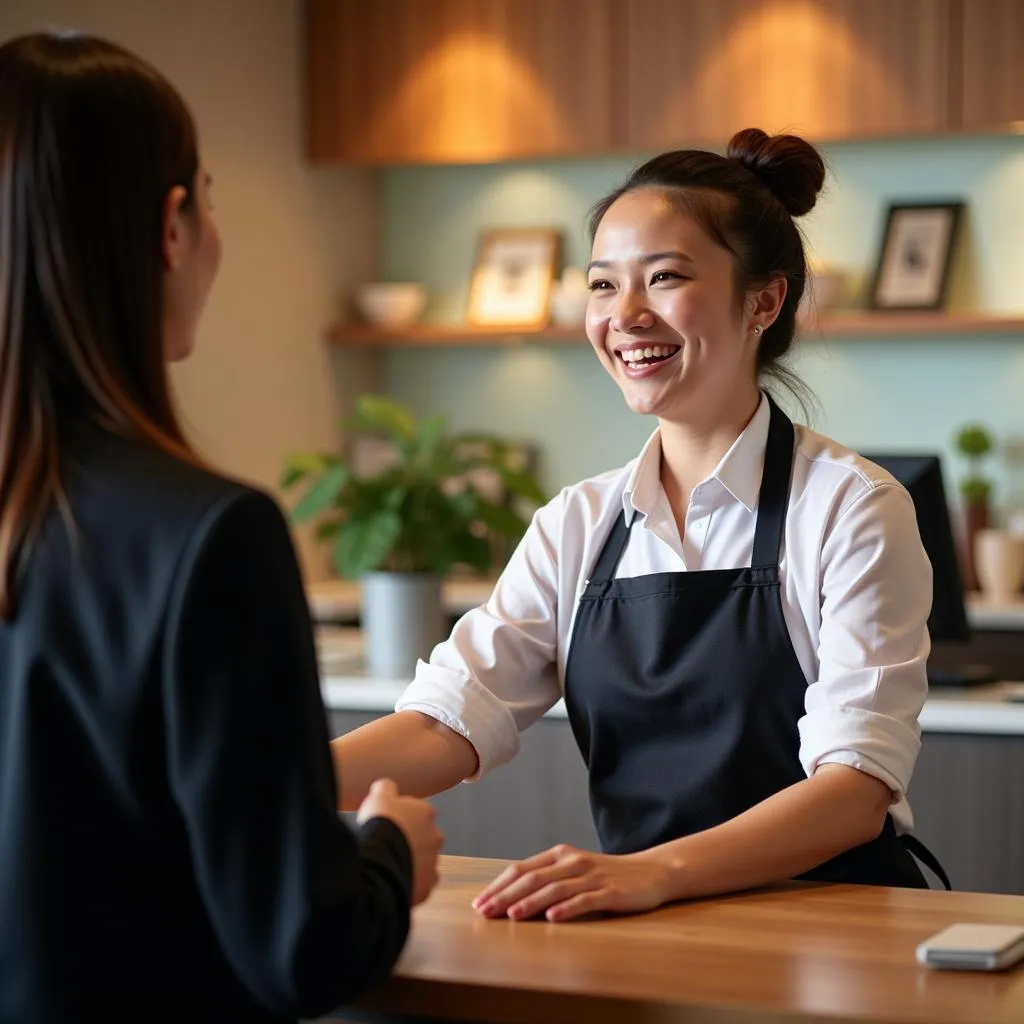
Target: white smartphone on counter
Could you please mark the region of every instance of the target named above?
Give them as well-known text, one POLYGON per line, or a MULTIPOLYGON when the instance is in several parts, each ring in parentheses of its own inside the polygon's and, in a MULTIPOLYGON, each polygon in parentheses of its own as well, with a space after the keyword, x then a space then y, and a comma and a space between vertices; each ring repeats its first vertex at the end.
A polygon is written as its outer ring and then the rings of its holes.
POLYGON ((1024 926, 987 924, 958 923, 950 926, 921 943, 917 948, 917 961, 929 967, 944 969, 994 971, 1006 969, 1024 958, 1024 926))

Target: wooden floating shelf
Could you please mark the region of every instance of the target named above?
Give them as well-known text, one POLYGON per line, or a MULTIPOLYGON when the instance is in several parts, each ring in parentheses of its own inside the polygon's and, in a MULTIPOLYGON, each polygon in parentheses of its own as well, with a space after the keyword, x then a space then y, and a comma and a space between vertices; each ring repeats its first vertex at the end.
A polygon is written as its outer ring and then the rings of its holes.
POLYGON ((852 310, 834 312, 810 319, 801 325, 801 336, 806 339, 906 337, 927 340, 940 336, 986 335, 1019 336, 1024 337, 1024 315, 1010 316, 956 311, 944 312, 902 312, 852 310))
MULTIPOLYGON (((1024 338, 1024 316, 997 316, 966 312, 905 312, 838 311, 808 321, 801 326, 801 336, 807 340, 894 338, 915 338, 927 340, 943 337, 978 335, 1024 338)), ((329 331, 330 344, 341 347, 407 347, 582 343, 586 340, 583 327, 548 326, 539 329, 487 328, 456 324, 419 324, 401 331, 388 331, 369 325, 356 324, 335 326, 329 331)))
POLYGON ((403 347, 538 343, 579 343, 585 340, 585 333, 582 327, 568 327, 548 326, 541 328, 517 328, 511 327, 489 328, 456 324, 418 324, 401 331, 390 331, 363 324, 337 326, 331 329, 329 335, 332 344, 341 347, 378 346, 403 347))

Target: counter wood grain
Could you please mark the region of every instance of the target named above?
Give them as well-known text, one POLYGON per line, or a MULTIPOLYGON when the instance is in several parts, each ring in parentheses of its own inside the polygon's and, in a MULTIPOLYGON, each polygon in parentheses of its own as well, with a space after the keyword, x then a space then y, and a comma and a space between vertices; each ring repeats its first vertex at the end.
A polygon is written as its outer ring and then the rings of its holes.
POLYGON ((393 977, 360 1002, 360 1009, 471 1020, 487 1024, 587 1022, 591 1024, 712 1024, 867 1021, 895 1024, 1019 1024, 1024 1020, 1024 965, 1000 974, 933 971, 915 963, 917 943, 956 921, 1024 923, 1024 897, 860 887, 791 885, 668 907, 646 915, 562 924, 482 920, 469 906, 472 898, 504 865, 498 861, 443 857, 442 882, 428 902, 415 911, 411 938, 393 977))

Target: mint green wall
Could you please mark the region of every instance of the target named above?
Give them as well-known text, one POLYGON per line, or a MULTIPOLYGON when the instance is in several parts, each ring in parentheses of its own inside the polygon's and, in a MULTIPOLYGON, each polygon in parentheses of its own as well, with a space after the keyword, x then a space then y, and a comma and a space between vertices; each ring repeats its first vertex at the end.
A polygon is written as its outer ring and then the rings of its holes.
MULTIPOLYGON (((1000 449, 989 465, 997 484, 996 502, 1006 511, 1024 501, 1024 339, 960 339, 807 340, 799 348, 792 364, 820 399, 813 426, 847 444, 864 449, 939 450, 951 481, 963 467, 948 445, 956 426, 971 419, 987 423, 993 431, 1000 449)), ((1024 312, 1024 137, 1009 137, 835 145, 826 151, 831 177, 818 207, 802 222, 812 255, 843 268, 862 283, 873 264, 888 201, 963 197, 969 205, 950 297, 952 306, 1002 312, 1024 312)), ((395 349, 386 356, 388 390, 420 412, 445 410, 457 428, 490 428, 535 442, 541 449, 543 479, 550 489, 625 462, 635 454, 654 424, 627 409, 582 338, 579 346, 546 346, 395 349)), ((590 205, 628 173, 632 159, 606 159, 495 166, 391 169, 383 173, 381 278, 422 280, 432 293, 427 318, 461 320, 477 235, 485 226, 554 225, 563 229, 566 261, 580 265, 587 261, 584 221, 590 205)))

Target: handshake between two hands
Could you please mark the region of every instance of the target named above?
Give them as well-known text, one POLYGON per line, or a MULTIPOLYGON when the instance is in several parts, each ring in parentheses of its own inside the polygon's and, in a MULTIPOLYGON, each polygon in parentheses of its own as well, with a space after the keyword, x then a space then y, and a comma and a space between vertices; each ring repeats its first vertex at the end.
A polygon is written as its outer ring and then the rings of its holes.
MULTIPOLYGON (((549 922, 564 921, 596 913, 634 913, 655 908, 671 898, 669 869, 648 853, 615 856, 584 851, 561 844, 528 859, 510 865, 472 901, 474 909, 487 918, 507 917, 523 921, 543 914, 549 922)), ((438 882, 438 858, 445 838, 436 826, 434 808, 424 800, 399 794, 396 784, 388 779, 374 782, 358 811, 357 820, 361 823, 375 817, 389 818, 403 831, 411 850, 414 869, 413 904, 417 905, 427 898, 438 882)))

